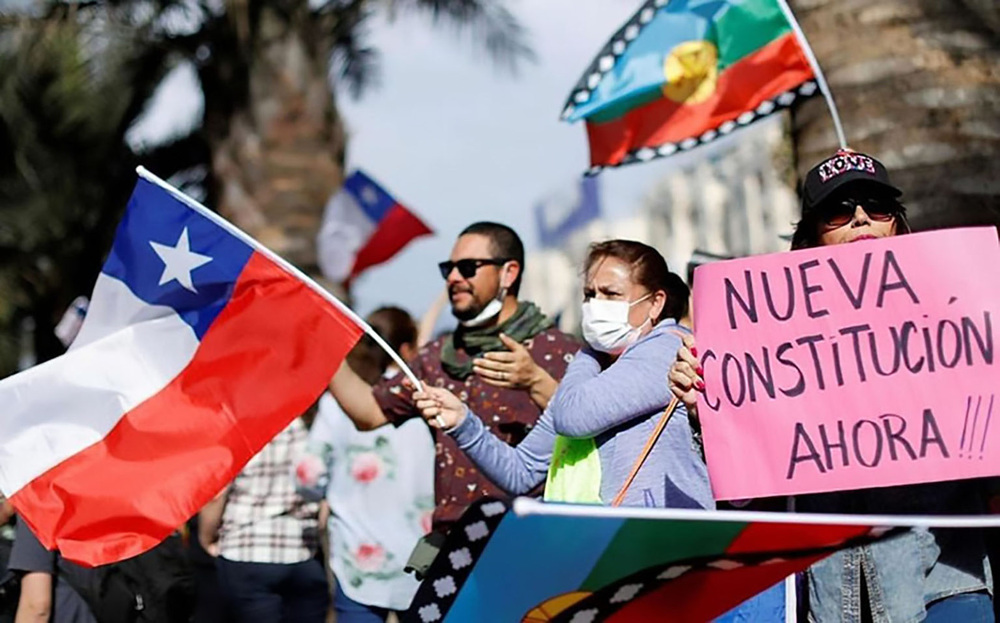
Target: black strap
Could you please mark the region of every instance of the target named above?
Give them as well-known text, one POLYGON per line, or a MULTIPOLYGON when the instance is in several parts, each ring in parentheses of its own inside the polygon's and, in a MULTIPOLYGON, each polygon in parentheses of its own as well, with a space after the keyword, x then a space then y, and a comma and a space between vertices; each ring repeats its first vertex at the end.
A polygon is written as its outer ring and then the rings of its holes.
POLYGON ((50 614, 49 621, 56 621, 56 589, 58 580, 60 575, 59 568, 59 564, 60 556, 58 551, 55 549, 52 553, 52 571, 50 593, 50 614))

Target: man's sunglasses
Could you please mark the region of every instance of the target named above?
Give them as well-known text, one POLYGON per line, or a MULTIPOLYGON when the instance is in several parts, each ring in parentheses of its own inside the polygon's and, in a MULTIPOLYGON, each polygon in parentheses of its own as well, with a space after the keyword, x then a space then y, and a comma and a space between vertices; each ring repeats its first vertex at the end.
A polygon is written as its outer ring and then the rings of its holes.
POLYGON ((886 222, 893 220, 899 213, 898 205, 892 200, 882 199, 871 197, 861 199, 845 198, 829 205, 823 210, 822 220, 827 226, 836 228, 844 226, 854 218, 857 206, 861 206, 864 211, 873 221, 886 222))
POLYGON ((500 258, 493 258, 489 259, 463 259, 456 261, 448 261, 440 262, 438 265, 442 278, 447 279, 453 269, 457 269, 459 273, 463 278, 468 279, 472 278, 477 272, 480 267, 487 265, 501 266, 511 260, 500 258))

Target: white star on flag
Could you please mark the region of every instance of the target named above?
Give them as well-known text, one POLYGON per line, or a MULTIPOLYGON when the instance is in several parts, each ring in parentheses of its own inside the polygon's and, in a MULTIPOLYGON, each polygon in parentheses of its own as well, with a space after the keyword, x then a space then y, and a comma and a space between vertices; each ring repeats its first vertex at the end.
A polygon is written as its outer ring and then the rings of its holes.
POLYGON ((163 285, 175 280, 183 287, 193 293, 197 293, 192 281, 191 272, 195 269, 212 261, 212 257, 190 251, 188 228, 185 226, 175 246, 170 246, 150 241, 150 245, 165 265, 158 285, 163 285))
POLYGON ((361 197, 364 202, 369 205, 374 205, 378 200, 378 194, 376 190, 370 186, 365 186, 361 192, 361 197))

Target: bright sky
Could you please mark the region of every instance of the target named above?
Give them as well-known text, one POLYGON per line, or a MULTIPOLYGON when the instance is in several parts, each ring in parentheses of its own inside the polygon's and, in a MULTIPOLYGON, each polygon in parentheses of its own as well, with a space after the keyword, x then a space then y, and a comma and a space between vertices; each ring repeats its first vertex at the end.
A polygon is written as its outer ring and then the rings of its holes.
MULTIPOLYGON (((383 86, 358 101, 339 100, 350 131, 349 165, 365 168, 407 205, 424 217, 439 235, 415 242, 391 263, 369 271, 355 284, 356 306, 363 313, 383 303, 399 303, 420 315, 443 286, 434 264, 448 257, 455 235, 473 220, 495 219, 515 227, 529 248, 538 245, 533 210, 540 197, 572 186, 589 163, 584 127, 558 121, 565 99, 594 56, 611 35, 642 4, 637 0, 515 0, 509 4, 530 33, 538 63, 526 65, 515 78, 495 69, 470 42, 428 26, 428 20, 412 16, 392 24, 380 23, 372 34, 383 55, 383 86)), ((605 214, 622 215, 633 211, 656 179, 673 165, 669 160, 602 173, 605 214)))
MULTIPOLYGON (((447 257, 456 234, 472 221, 490 219, 508 223, 520 233, 529 249, 538 245, 532 207, 544 196, 572 186, 589 164, 584 126, 558 121, 566 97, 586 67, 609 37, 642 3, 637 0, 510 0, 509 5, 529 31, 538 62, 524 66, 516 78, 496 69, 467 38, 458 37, 449 29, 433 29, 428 18, 406 14, 392 22, 377 21, 371 34, 382 55, 381 85, 357 101, 341 93, 338 103, 349 130, 348 166, 363 168, 436 230, 436 237, 417 240, 388 264, 369 270, 355 283, 356 309, 363 314, 382 304, 399 304, 420 316, 443 286, 435 264, 447 257)), ((189 69, 172 74, 147 119, 134 138, 151 137, 184 127, 202 106, 193 74, 189 69)), ((620 216, 633 212, 658 177, 679 164, 679 157, 602 173, 605 215, 620 216)))

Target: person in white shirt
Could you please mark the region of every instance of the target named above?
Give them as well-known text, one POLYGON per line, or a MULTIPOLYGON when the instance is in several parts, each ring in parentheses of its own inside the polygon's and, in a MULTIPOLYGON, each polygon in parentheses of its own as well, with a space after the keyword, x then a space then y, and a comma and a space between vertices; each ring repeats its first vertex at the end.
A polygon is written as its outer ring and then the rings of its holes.
MULTIPOLYGON (((309 437, 306 456, 296 465, 295 477, 298 490, 317 499, 325 498, 329 506, 330 563, 335 577, 334 606, 338 623, 384 622, 390 612, 407 610, 419 583, 403 569, 418 539, 430 531, 433 510, 434 446, 427 425, 417 418, 397 427, 384 427, 371 431, 359 432, 330 394, 323 394, 309 437)), ((382 307, 371 314, 366 321, 406 360, 416 353, 417 327, 408 313, 396 307, 382 307)), ((372 384, 382 375, 399 374, 386 353, 366 336, 348 356, 352 368, 372 384)))

